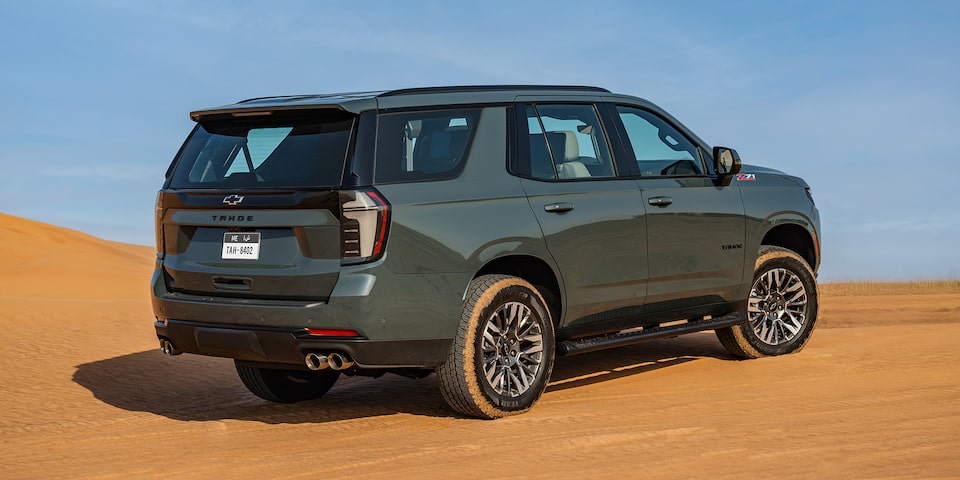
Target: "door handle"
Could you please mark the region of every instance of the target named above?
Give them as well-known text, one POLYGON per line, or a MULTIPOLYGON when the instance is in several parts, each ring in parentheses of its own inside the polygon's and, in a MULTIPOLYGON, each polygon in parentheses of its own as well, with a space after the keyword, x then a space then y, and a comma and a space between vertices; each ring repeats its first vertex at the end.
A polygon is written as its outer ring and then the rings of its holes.
POLYGON ((567 202, 562 202, 558 203, 548 204, 544 206, 544 211, 552 213, 562 213, 572 211, 574 208, 574 204, 567 202))
POLYGON ((673 201, 671 197, 665 196, 660 196, 656 197, 652 197, 647 200, 649 204, 654 206, 663 207, 670 205, 673 201))

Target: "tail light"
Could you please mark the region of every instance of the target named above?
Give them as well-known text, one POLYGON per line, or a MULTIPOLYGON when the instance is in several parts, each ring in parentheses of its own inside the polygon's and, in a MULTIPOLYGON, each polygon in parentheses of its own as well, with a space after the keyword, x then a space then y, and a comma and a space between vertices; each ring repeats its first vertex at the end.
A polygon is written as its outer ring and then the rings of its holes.
POLYGON ((390 206, 380 193, 374 190, 346 191, 340 193, 341 214, 342 264, 354 264, 372 261, 379 259, 384 251, 390 220, 390 206))
POLYGON ((155 224, 156 246, 156 253, 157 257, 162 259, 164 255, 163 224, 163 191, 158 192, 155 204, 155 224))

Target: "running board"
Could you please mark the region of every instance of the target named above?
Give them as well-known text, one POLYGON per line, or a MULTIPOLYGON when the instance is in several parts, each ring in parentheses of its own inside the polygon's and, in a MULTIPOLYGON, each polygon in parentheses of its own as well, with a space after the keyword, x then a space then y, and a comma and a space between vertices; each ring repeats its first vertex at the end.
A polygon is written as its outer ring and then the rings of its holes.
POLYGON ((668 322, 653 326, 627 330, 619 333, 573 340, 560 341, 557 345, 557 354, 565 356, 586 353, 604 349, 613 348, 632 344, 647 340, 670 337, 705 330, 727 327, 740 323, 746 319, 740 312, 734 312, 721 317, 688 321, 682 323, 668 322))

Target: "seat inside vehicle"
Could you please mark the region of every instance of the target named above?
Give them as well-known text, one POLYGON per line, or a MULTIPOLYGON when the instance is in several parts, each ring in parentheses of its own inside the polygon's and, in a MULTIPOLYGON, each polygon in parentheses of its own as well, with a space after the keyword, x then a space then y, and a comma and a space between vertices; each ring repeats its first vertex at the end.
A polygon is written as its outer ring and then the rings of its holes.
POLYGON ((557 164, 557 170, 558 178, 563 179, 568 179, 590 177, 591 173, 586 166, 581 160, 579 147, 577 138, 575 132, 563 130, 547 132, 547 138, 557 164))

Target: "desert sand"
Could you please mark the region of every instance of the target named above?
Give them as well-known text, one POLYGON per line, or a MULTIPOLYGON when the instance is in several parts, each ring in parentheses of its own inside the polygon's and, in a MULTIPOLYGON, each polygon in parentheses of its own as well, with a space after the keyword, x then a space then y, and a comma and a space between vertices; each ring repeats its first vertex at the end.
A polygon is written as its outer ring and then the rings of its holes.
POLYGON ((559 359, 549 389, 531 413, 492 422, 459 417, 443 404, 434 376, 413 380, 389 375, 379 379, 343 378, 324 399, 292 405, 269 404, 248 393, 236 377, 231 360, 184 355, 169 359, 158 352, 147 288, 155 259, 152 248, 115 243, 0 213, 0 478, 272 478, 959 478, 960 467, 960 293, 823 296, 820 324, 806 348, 795 355, 748 361, 733 360, 709 332, 584 355, 559 359))

